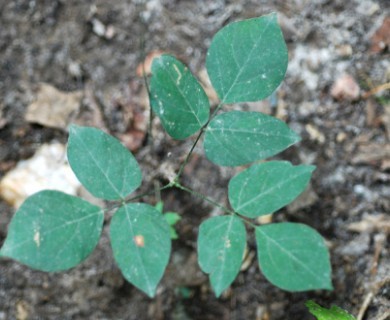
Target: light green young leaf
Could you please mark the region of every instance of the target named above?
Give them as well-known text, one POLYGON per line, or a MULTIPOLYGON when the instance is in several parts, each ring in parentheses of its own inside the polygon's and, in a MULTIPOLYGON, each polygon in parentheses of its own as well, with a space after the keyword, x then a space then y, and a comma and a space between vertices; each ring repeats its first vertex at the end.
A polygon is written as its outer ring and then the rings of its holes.
POLYGON ((232 215, 230 216, 219 216, 210 218, 202 223, 199 230, 198 239, 198 258, 201 269, 206 273, 210 274, 210 281, 217 297, 234 281, 240 269, 246 244, 246 231, 241 219, 232 215))
POLYGON ((152 69, 152 75, 150 85, 150 102, 153 110, 160 119, 164 128, 170 136, 176 139, 184 139, 190 136, 199 130, 208 120, 210 107, 208 98, 201 86, 188 69, 180 61, 169 55, 163 55, 153 60, 152 69))
POLYGON ((247 217, 252 218, 272 213, 286 205, 295 199, 298 195, 304 191, 310 179, 312 173, 315 167, 302 165, 296 166, 291 165, 291 163, 283 161, 272 161, 254 165, 232 178, 229 183, 229 200, 234 210, 239 213, 247 217))
POLYGON ((331 278, 331 268, 329 258, 329 254, 322 237, 313 229, 305 225, 296 223, 276 223, 255 227, 258 257, 260 268, 267 279, 272 283, 280 288, 290 291, 303 291, 319 289, 332 289, 331 278))
POLYGON ((140 186, 142 178, 141 172, 137 162, 133 156, 118 140, 98 129, 90 127, 83 127, 72 125, 70 128, 70 132, 67 151, 68 160, 72 169, 79 180, 88 191, 96 197, 108 200, 116 200, 124 198, 140 186))
POLYGON ((177 222, 181 220, 181 218, 179 214, 174 212, 167 212, 163 214, 166 220, 170 226, 174 226, 177 222))
POLYGON ((273 117, 257 112, 232 111, 223 113, 217 116, 212 120, 207 128, 204 143, 204 147, 207 158, 216 164, 223 166, 237 166, 246 164, 272 156, 280 152, 299 141, 300 137, 283 122, 273 117))
POLYGON ((134 285, 152 298, 155 294, 156 288, 161 278, 168 263, 171 249, 170 229, 168 224, 160 212, 153 207, 149 205, 141 203, 135 203, 123 206, 115 213, 112 219, 110 229, 110 235, 113 252, 114 257, 125 278, 134 285))
POLYGON ((12 258, 32 268, 44 271, 59 271, 71 268, 83 261, 93 250, 97 244, 101 234, 104 215, 102 209, 76 197, 57 191, 46 190, 37 193, 26 199, 14 216, 10 224, 7 237, 1 251, 1 255, 12 258))
POLYGON ((181 220, 181 219, 180 215, 174 212, 168 212, 163 214, 164 217, 168 223, 170 227, 170 237, 175 240, 179 237, 176 231, 174 226, 177 222, 181 220))
POLYGON ((254 101, 262 100, 271 94, 279 85, 283 79, 287 68, 288 58, 287 48, 280 28, 277 22, 276 14, 270 14, 258 18, 250 19, 229 24, 218 32, 214 37, 207 54, 206 66, 211 82, 223 103, 232 103, 254 101))
POLYGON ((317 320, 355 320, 357 319, 344 310, 336 306, 333 306, 329 309, 324 308, 319 305, 311 300, 308 300, 305 305, 309 308, 310 313, 316 316, 317 320))
POLYGON ((155 206, 154 206, 156 210, 160 212, 161 213, 163 213, 163 209, 164 205, 163 201, 158 201, 160 202, 157 202, 155 206))

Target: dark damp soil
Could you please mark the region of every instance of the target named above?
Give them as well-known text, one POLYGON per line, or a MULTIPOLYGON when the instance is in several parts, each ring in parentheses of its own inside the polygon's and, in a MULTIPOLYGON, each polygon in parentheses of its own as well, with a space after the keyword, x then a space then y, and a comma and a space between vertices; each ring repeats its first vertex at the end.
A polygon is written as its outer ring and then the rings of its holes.
MULTIPOLYGON (((196 263, 196 237, 199 224, 210 215, 220 213, 206 203, 177 190, 164 191, 161 195, 167 210, 179 212, 183 218, 176 227, 180 238, 174 242, 171 260, 155 298, 150 299, 124 280, 113 260, 108 237, 108 217, 102 238, 93 254, 79 266, 66 272, 51 274, 35 271, 8 259, 0 260, 0 319, 254 319, 258 320, 297 319, 313 319, 304 306, 305 301, 312 299, 325 306, 338 305, 356 316, 362 309, 363 319, 382 319, 390 309, 389 262, 390 162, 390 109, 389 90, 371 94, 363 94, 390 81, 390 54, 385 41, 373 36, 390 12, 388 1, 353 0, 349 1, 306 0, 282 1, 243 1, 107 0, 16 0, 12 1, 0 0, 0 176, 4 175, 20 161, 29 158, 44 143, 55 141, 66 143, 66 130, 49 128, 27 122, 25 116, 28 105, 34 100, 39 83, 47 83, 65 92, 80 90, 84 93, 82 108, 100 112, 100 125, 125 142, 133 141, 135 121, 147 121, 133 116, 146 108, 143 81, 136 74, 136 69, 145 54, 158 50, 176 55, 198 76, 204 69, 205 55, 213 34, 227 23, 277 11, 289 49, 289 68, 284 82, 270 101, 252 104, 246 107, 279 116, 303 137, 300 144, 287 150, 279 157, 297 163, 310 163, 317 166, 309 191, 292 205, 275 214, 274 220, 306 223, 319 231, 326 239, 331 255, 334 291, 291 293, 280 290, 267 282, 257 267, 253 234, 249 235, 248 256, 243 269, 229 290, 219 300, 214 297, 206 277, 196 263), (344 73, 351 74, 363 93, 353 101, 335 99, 331 94, 332 84, 344 73), (129 113, 133 122, 129 125, 129 113)), ((175 170, 191 146, 191 141, 179 142, 171 140, 155 121, 153 147, 141 145, 146 133, 141 130, 141 144, 130 144, 144 171, 144 191, 165 182, 171 169, 175 170)), ((183 176, 183 183, 221 202, 226 202, 227 182, 235 170, 215 167, 205 159, 201 147, 197 149, 183 176)), ((15 210, 4 201, 0 201, 0 246, 5 239, 8 225, 15 210)), ((142 199, 155 204, 156 196, 142 199)))

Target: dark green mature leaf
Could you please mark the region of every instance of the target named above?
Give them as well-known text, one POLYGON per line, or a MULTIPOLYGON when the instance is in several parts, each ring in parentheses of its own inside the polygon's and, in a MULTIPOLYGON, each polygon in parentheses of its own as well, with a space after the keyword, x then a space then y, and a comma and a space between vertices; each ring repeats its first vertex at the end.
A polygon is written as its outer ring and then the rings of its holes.
POLYGON ((150 102, 153 110, 159 117, 165 130, 175 139, 184 139, 190 136, 199 130, 208 120, 210 107, 208 98, 203 89, 191 73, 186 66, 172 56, 167 55, 163 55, 153 60, 152 69, 152 76, 150 86, 150 102))
POLYGON ((317 320, 355 320, 357 319, 344 310, 336 306, 332 306, 330 309, 324 308, 319 305, 313 301, 309 300, 305 304, 308 308, 310 312, 310 313, 316 316, 317 320))
POLYGON ((262 100, 271 94, 279 85, 283 79, 287 68, 288 58, 287 48, 280 28, 277 22, 276 14, 272 14, 260 17, 232 23, 223 28, 214 36, 207 55, 206 66, 211 82, 223 103, 232 103, 254 101, 262 100))
POLYGON ((86 258, 93 250, 98 242, 102 229, 104 215, 101 209, 79 198, 56 191, 46 190, 37 193, 26 199, 14 216, 10 224, 7 237, 1 251, 1 255, 12 258, 30 267, 44 271, 57 271, 64 270, 74 267, 86 258))
POLYGON ((322 237, 313 229, 305 225, 296 223, 277 223, 256 227, 256 235, 257 249, 260 268, 267 279, 275 285, 285 290, 292 291, 302 291, 318 289, 332 289, 331 278, 331 268, 329 258, 329 254, 322 237))
POLYGON ((210 123, 206 131, 204 147, 207 158, 211 161, 219 165, 226 166, 236 166, 246 164, 272 156, 280 152, 299 141, 300 137, 283 122, 273 117, 257 112, 230 111, 216 116, 210 123))
POLYGON ((68 159, 72 169, 80 181, 87 190, 96 197, 108 200, 116 200, 124 198, 140 186, 142 178, 141 172, 137 162, 133 156, 118 140, 98 129, 90 127, 83 127, 72 125, 70 128, 70 133, 67 151, 68 159))
POLYGON ((217 297, 234 281, 240 269, 246 244, 246 231, 242 220, 232 215, 230 216, 220 216, 210 218, 202 223, 199 230, 198 241, 198 258, 201 269, 206 273, 210 274, 210 281, 217 297))
POLYGON ((169 260, 171 247, 170 230, 169 226, 161 213, 156 209, 150 205, 139 203, 128 204, 120 208, 114 215, 111 222, 110 231, 110 236, 114 257, 125 278, 134 285, 151 297, 155 295, 156 288, 163 274, 169 260))
POLYGON ((310 179, 312 173, 315 167, 302 165, 294 166, 291 163, 283 161, 271 161, 269 162, 254 165, 232 178, 229 183, 229 199, 232 206, 235 211, 247 217, 252 218, 272 213, 286 205, 295 199, 298 195, 304 191, 310 179))

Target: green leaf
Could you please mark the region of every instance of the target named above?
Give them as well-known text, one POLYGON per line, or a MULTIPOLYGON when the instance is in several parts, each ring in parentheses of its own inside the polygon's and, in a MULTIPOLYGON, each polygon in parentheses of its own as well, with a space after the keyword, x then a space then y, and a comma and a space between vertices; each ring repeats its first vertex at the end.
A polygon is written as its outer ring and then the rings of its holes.
POLYGON ((254 165, 232 178, 229 183, 229 199, 232 206, 235 211, 247 217, 252 218, 272 213, 286 205, 295 199, 298 195, 304 191, 310 179, 312 173, 315 167, 302 165, 296 166, 291 165, 291 163, 283 161, 272 161, 254 165))
POLYGON ((230 216, 219 216, 210 218, 202 223, 199 230, 198 241, 198 258, 201 269, 206 273, 210 274, 210 281, 217 297, 234 281, 240 269, 246 244, 246 231, 241 219, 232 215, 230 216))
POLYGON ((98 242, 102 229, 104 215, 102 209, 76 197, 57 191, 46 190, 37 193, 26 199, 14 216, 10 224, 7 237, 1 251, 2 255, 16 260, 32 268, 44 271, 60 271, 74 267, 86 258, 93 250, 98 242))
POLYGON ((270 14, 258 18, 250 19, 229 24, 218 32, 214 37, 207 54, 206 67, 212 84, 223 103, 232 103, 254 101, 262 100, 271 94, 279 85, 283 79, 287 68, 288 58, 287 48, 280 28, 277 22, 276 14, 270 14))
POLYGON ((79 180, 88 191, 96 197, 108 200, 116 200, 124 198, 140 186, 142 178, 141 172, 137 162, 133 156, 118 140, 98 129, 90 127, 83 127, 72 125, 70 128, 70 133, 67 151, 68 159, 72 169, 79 180))
POLYGON ((299 141, 300 137, 283 122, 273 117, 257 112, 230 111, 216 116, 210 123, 206 131, 204 146, 205 152, 208 159, 216 164, 223 166, 236 166, 246 164, 272 156, 280 152, 299 141))
POLYGON ((260 268, 267 279, 275 285, 285 290, 292 291, 304 291, 318 289, 332 289, 331 278, 331 269, 328 251, 322 238, 315 230, 305 225, 296 223, 277 223, 256 227, 256 235, 257 249, 260 268))
POLYGON ((163 214, 165 215, 164 216, 169 225, 171 226, 175 225, 178 221, 182 220, 181 219, 180 215, 174 212, 168 212, 163 214))
POLYGON ((156 210, 157 210, 161 213, 163 213, 163 208, 164 204, 163 201, 158 201, 160 202, 157 202, 155 206, 154 206, 156 210))
POLYGON ((310 300, 305 303, 312 315, 316 316, 317 320, 355 320, 357 319, 344 310, 336 306, 333 306, 329 309, 324 308, 319 305, 313 301, 310 300))
POLYGON ((181 219, 180 215, 174 212, 168 212, 163 215, 167 222, 170 226, 170 235, 171 239, 178 239, 178 235, 174 227, 174 226, 177 222, 181 220, 181 219))
POLYGON ((169 260, 171 245, 170 232, 168 224, 160 212, 153 207, 149 205, 141 203, 128 204, 120 208, 114 215, 111 222, 110 231, 110 236, 114 257, 125 278, 134 285, 152 298, 155 294, 156 288, 163 274, 169 260))
POLYGON ((152 69, 152 76, 150 84, 150 102, 153 110, 160 119, 164 128, 170 136, 176 139, 184 139, 190 136, 199 130, 208 120, 210 107, 208 98, 201 86, 188 69, 180 61, 169 55, 163 55, 153 60, 152 69))

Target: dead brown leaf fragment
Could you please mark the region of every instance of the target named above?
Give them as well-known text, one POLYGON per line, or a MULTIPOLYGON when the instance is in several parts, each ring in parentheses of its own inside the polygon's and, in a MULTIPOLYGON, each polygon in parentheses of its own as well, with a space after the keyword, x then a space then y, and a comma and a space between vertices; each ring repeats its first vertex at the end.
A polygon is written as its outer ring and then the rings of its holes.
POLYGON ((136 69, 136 73, 138 77, 143 77, 144 73, 147 76, 151 75, 151 70, 153 59, 158 57, 164 53, 165 52, 158 50, 154 50, 156 51, 152 51, 145 57, 144 61, 139 64, 136 69))
POLYGON ((357 100, 360 96, 360 87, 352 76, 348 74, 343 74, 336 80, 332 87, 330 92, 332 97, 336 99, 337 100, 342 100, 353 101, 357 100))
POLYGON ((371 44, 370 51, 373 53, 379 53, 384 51, 390 47, 390 17, 386 17, 383 22, 381 26, 378 28, 374 34, 371 39, 371 44))

